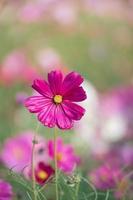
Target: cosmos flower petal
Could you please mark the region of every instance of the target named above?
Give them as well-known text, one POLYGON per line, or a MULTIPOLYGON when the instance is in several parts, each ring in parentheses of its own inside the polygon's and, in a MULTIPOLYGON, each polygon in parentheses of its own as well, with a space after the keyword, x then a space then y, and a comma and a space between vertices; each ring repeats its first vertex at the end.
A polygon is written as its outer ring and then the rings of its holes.
POLYGON ((81 107, 81 106, 69 101, 65 100, 62 105, 64 111, 66 115, 70 118, 74 120, 80 120, 83 116, 85 112, 85 109, 81 107))
POLYGON ((73 90, 68 91, 67 94, 64 95, 64 99, 67 100, 74 101, 75 102, 79 102, 85 100, 87 97, 85 92, 83 88, 84 87, 78 87, 73 90))
POLYGON ((39 93, 44 96, 48 98, 51 98, 52 97, 52 93, 48 84, 45 80, 37 79, 35 79, 33 83, 32 88, 34 89, 39 93))
POLYGON ((68 129, 72 128, 73 124, 72 119, 67 116, 64 111, 64 110, 60 104, 58 107, 57 105, 56 114, 56 118, 57 126, 61 129, 68 129))
POLYGON ((60 169, 65 172, 72 172, 76 166, 76 162, 71 162, 71 165, 68 163, 69 161, 68 159, 68 162, 62 162, 59 166, 60 166, 60 169))
MULTIPOLYGON (((69 144, 64 144, 64 143, 61 137, 57 138, 56 142, 57 152, 57 161, 59 169, 60 169, 65 172, 72 172, 74 168, 75 168, 77 164, 79 164, 80 159, 79 157, 75 155, 74 150, 74 148, 69 144)), ((54 158, 54 142, 53 140, 49 140, 48 143, 48 147, 49 155, 53 160, 54 158)))
POLYGON ((72 90, 73 90, 79 86, 83 81, 83 79, 80 74, 79 74, 76 72, 72 72, 67 75, 66 76, 64 79, 63 83, 62 84, 62 94, 66 95, 66 94, 72 90))
POLYGON ((38 115, 38 120, 44 124, 44 125, 50 127, 48 128, 53 128, 55 126, 56 120, 55 116, 56 106, 56 105, 51 103, 46 105, 45 106, 42 110, 38 115))
POLYGON ((63 76, 61 72, 59 71, 51 71, 48 75, 48 79, 51 90, 53 93, 54 94, 60 94, 60 92, 62 84, 63 76))
POLYGON ((65 153, 72 154, 73 154, 74 150, 72 146, 69 144, 65 144, 66 150, 65 148, 65 153))
MULTIPOLYGON (((49 154, 51 157, 54 157, 54 141, 53 140, 49 140, 48 142, 48 146, 49 154)), ((63 148, 64 148, 63 143, 62 137, 61 139, 60 136, 56 142, 57 146, 56 144, 57 147, 56 148, 58 153, 61 152, 62 152, 63 148)))
POLYGON ((9 183, 1 179, 0 180, 0 199, 3 200, 11 200, 13 198, 13 194, 12 187, 9 183))
POLYGON ((47 98, 46 98, 43 96, 34 96, 27 98, 25 101, 25 105, 31 113, 37 113, 40 112, 48 103, 48 105, 51 104, 51 100, 47 98))

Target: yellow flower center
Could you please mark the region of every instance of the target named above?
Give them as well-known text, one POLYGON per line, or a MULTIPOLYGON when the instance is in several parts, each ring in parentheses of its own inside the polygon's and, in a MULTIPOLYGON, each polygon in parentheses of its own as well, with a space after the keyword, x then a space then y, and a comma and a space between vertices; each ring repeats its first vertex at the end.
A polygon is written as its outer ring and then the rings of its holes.
POLYGON ((62 154, 61 153, 57 153, 56 157, 57 159, 57 161, 61 161, 62 159, 62 154))
POLYGON ((46 180, 48 178, 48 174, 44 171, 42 170, 38 172, 38 177, 43 180, 46 180))
POLYGON ((58 104, 62 103, 62 99, 63 99, 61 95, 55 95, 54 97, 54 101, 57 105, 58 104))

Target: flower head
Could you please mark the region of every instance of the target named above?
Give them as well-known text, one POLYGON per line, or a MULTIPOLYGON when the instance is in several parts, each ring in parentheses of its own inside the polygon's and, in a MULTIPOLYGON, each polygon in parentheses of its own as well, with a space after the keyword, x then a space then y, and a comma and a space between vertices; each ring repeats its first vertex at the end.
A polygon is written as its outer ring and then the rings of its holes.
POLYGON ((0 199, 3 200, 12 200, 13 195, 12 188, 10 184, 1 179, 0 180, 0 199))
POLYGON ((1 67, 1 75, 4 83, 8 85, 12 84, 11 83, 23 81, 26 82, 30 82, 34 80, 34 78, 38 76, 38 74, 37 70, 30 65, 28 60, 27 59, 27 58, 23 52, 19 50, 11 52, 8 56, 7 54, 7 56, 4 60, 1 67), (21 73, 21 77, 20 75, 21 73))
MULTIPOLYGON (((72 146, 68 144, 63 144, 63 142, 61 138, 58 138, 56 142, 57 150, 55 151, 57 151, 56 155, 58 166, 62 171, 67 172, 72 172, 74 168, 79 162, 80 161, 79 157, 74 154, 74 150, 72 146)), ((54 158, 54 143, 51 139, 48 143, 49 155, 53 160, 54 158)))
POLYGON ((36 79, 33 84, 32 86, 39 94, 35 96, 30 97, 25 101, 25 105, 31 113, 37 113, 38 120, 44 125, 49 127, 50 128, 55 127, 56 125, 61 129, 70 129, 73 125, 73 121, 76 120, 80 120, 84 114, 85 112, 84 108, 83 108, 73 102, 78 102, 82 101, 86 99, 86 95, 84 90, 83 90, 82 86, 80 86, 83 81, 83 79, 78 73, 74 72, 69 73, 63 80, 63 74, 59 71, 53 71, 48 74, 48 83, 44 80, 40 80, 36 79))
POLYGON ((95 186, 97 188, 102 190, 111 189, 115 188, 122 179, 124 175, 123 175, 121 171, 118 167, 114 167, 106 165, 104 165, 102 166, 97 169, 93 170, 90 174, 90 178, 92 182, 95 186))
MULTIPOLYGON (((17 172, 21 172, 24 168, 26 168, 31 164, 32 146, 33 146, 32 142, 34 135, 32 132, 26 132, 12 138, 9 138, 5 141, 3 149, 1 155, 1 159, 2 161, 5 165, 7 167, 10 169, 12 169, 17 172)), ((49 157, 47 153, 47 146, 45 140, 43 139, 39 136, 37 136, 37 138, 38 144, 36 144, 35 149, 35 162, 40 162, 38 161, 46 159, 45 160, 46 163, 49 162, 49 157)))
POLYGON ((64 65, 61 58, 60 59, 60 55, 54 50, 55 49, 50 48, 42 50, 37 53, 37 61, 41 68, 46 71, 54 69, 54 66, 57 66, 55 67, 59 69, 63 68, 64 65))
POLYGON ((41 3, 37 2, 39 3, 30 3, 32 2, 28 3, 21 8, 20 10, 19 17, 20 21, 28 23, 37 22, 39 19, 40 21, 43 15, 44 9, 41 3))
MULTIPOLYGON (((37 183, 41 185, 45 183, 47 180, 51 178, 54 173, 54 169, 49 165, 48 165, 43 162, 39 162, 39 164, 38 162, 35 168, 35 178, 37 183)), ((29 176, 31 179, 31 173, 32 175, 31 170, 30 168, 29 176)))

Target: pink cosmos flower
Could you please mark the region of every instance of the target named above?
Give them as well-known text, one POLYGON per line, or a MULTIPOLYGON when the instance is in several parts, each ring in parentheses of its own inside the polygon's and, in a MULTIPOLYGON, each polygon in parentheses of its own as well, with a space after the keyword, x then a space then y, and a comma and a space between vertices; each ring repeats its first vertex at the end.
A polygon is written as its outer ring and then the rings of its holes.
POLYGON ((84 89, 80 86, 83 81, 83 79, 78 73, 74 72, 68 73, 64 79, 63 78, 63 74, 59 71, 51 71, 48 75, 48 81, 36 79, 33 84, 32 86, 39 94, 35 96, 30 97, 26 100, 25 105, 31 113, 37 113, 38 120, 45 126, 47 126, 50 128, 55 127, 56 124, 60 129, 70 129, 73 125, 73 121, 76 120, 80 120, 84 114, 85 113, 85 109, 78 105, 73 102, 78 102, 82 101, 86 99, 86 95, 84 89))
POLYGON ((28 3, 21 8, 19 16, 20 20, 24 22, 29 22, 27 23, 31 22, 35 22, 38 21, 42 18, 44 10, 44 9, 41 3, 37 2, 39 3, 35 2, 37 3, 30 3, 32 2, 28 3))
MULTIPOLYGON (((13 171, 17 172, 21 172, 24 168, 29 166, 31 165, 31 161, 32 147, 33 146, 32 142, 34 135, 34 133, 30 132, 26 132, 19 135, 14 137, 15 138, 10 138, 5 141, 1 155, 1 159, 5 166, 9 168, 9 169, 13 169, 13 171)), ((39 136, 37 136, 37 138, 38 144, 36 144, 35 151, 35 162, 38 162, 44 159, 47 164, 49 157, 47 153, 47 146, 45 140, 43 139, 39 136)))
POLYGON ((96 169, 91 172, 90 175, 89 175, 92 182, 95 186, 97 188, 102 190, 111 189, 115 188, 122 179, 124 176, 120 169, 118 167, 114 167, 106 165, 103 165, 96 169))
POLYGON ((19 81, 31 81, 36 77, 38 73, 37 72, 34 68, 30 66, 27 59, 25 55, 22 51, 18 51, 18 50, 10 53, 5 59, 2 64, 1 70, 1 74, 4 82, 7 84, 14 83, 12 82, 19 81))
POLYGON ((1 179, 0 180, 0 200, 12 200, 13 198, 12 199, 13 195, 12 188, 10 184, 1 179))
MULTIPOLYGON (((56 142, 57 148, 57 153, 56 157, 57 157, 58 166, 62 171, 67 172, 72 172, 76 166, 79 162, 80 161, 79 157, 78 157, 74 154, 74 150, 72 146, 68 144, 63 144, 63 142, 61 138, 58 138, 56 142)), ((48 143, 49 154, 52 159, 54 159, 54 143, 51 139, 48 143)))
MULTIPOLYGON (((54 173, 54 169, 49 165, 48 165, 43 162, 40 162, 36 165, 35 170, 35 178, 37 183, 41 185, 43 185, 47 180, 51 178, 54 173)), ((29 176, 31 179, 31 168, 30 170, 29 176)))

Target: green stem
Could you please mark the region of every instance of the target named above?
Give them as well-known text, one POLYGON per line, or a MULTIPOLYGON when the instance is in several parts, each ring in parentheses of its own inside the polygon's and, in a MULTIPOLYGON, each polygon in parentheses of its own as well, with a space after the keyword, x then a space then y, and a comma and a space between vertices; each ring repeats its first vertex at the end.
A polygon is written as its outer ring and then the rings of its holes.
POLYGON ((76 187, 75 200, 78 200, 78 196, 79 188, 80 183, 78 182, 76 187))
POLYGON ((35 174, 34 167, 35 169, 34 164, 34 158, 35 148, 35 144, 36 136, 34 135, 33 143, 32 150, 32 155, 31 162, 32 176, 32 182, 33 196, 33 200, 37 200, 36 189, 35 176, 35 174))
POLYGON ((33 143, 32 149, 31 160, 31 164, 32 178, 32 182, 33 196, 33 200, 37 200, 36 184, 35 175, 35 168, 34 170, 35 166, 34 159, 35 161, 34 157, 35 153, 35 146, 37 142, 36 139, 36 135, 39 128, 39 124, 37 124, 37 126, 34 136, 32 143, 33 143))
POLYGON ((56 133, 56 129, 55 127, 54 134, 54 158, 55 172, 55 186, 56 196, 56 200, 59 200, 58 189, 58 174, 57 161, 57 151, 56 138, 57 138, 56 133))

